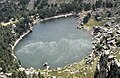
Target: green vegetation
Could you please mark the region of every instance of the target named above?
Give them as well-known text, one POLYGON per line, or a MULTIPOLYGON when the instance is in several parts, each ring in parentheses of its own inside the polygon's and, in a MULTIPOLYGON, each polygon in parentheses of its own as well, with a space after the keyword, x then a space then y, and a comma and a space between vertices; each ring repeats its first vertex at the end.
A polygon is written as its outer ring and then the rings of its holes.
POLYGON ((29 14, 29 12, 27 12, 25 7, 26 7, 28 2, 30 1, 28 0, 20 0, 19 2, 15 0, 10 0, 12 1, 7 1, 4 3, 0 3, 0 22, 9 22, 12 17, 13 19, 11 20, 20 19, 22 17, 30 15, 29 14))
POLYGON ((12 20, 18 19, 18 20, 22 17, 32 16, 31 15, 37 16, 37 13, 41 19, 48 17, 50 17, 61 14, 65 13, 76 12, 78 13, 79 12, 83 10, 87 11, 93 9, 95 10, 96 8, 105 7, 110 8, 112 7, 112 3, 108 1, 109 2, 104 2, 104 5, 107 5, 105 6, 102 5, 102 0, 100 0, 96 1, 95 5, 91 3, 83 3, 85 2, 81 0, 69 1, 66 3, 56 4, 58 3, 53 4, 49 4, 48 1, 49 0, 39 0, 35 1, 34 10, 30 11, 29 11, 26 9, 29 2, 29 0, 19 0, 21 1, 13 0, 9 0, 11 1, 7 1, 3 4, 4 3, 0 3, 0 22, 9 22, 11 18, 13 18, 12 20))
POLYGON ((0 49, 0 67, 4 68, 3 69, 3 72, 8 72, 12 70, 16 70, 17 67, 18 69, 18 65, 16 61, 14 61, 14 58, 11 54, 11 46, 8 44, 12 44, 10 43, 14 41, 15 40, 11 38, 13 38, 12 32, 11 34, 11 26, 7 26, 7 27, 0 26, 0 46, 1 44, 0 49))
POLYGON ((95 26, 101 26, 102 23, 99 21, 99 22, 92 18, 88 19, 90 20, 84 25, 90 28, 93 28, 95 26))
POLYGON ((18 69, 19 65, 18 67, 18 63, 16 59, 15 61, 14 58, 12 55, 12 50, 11 45, 13 45, 13 44, 17 38, 19 38, 21 34, 22 34, 28 30, 29 29, 28 25, 25 26, 26 23, 27 25, 26 19, 25 19, 20 22, 15 24, 18 26, 14 28, 14 32, 16 33, 11 33, 12 31, 12 26, 11 25, 7 26, 0 26, 0 46, 1 44, 0 49, 0 67, 4 68, 3 69, 3 72, 7 72, 12 71, 18 69))
POLYGON ((83 19, 83 22, 84 24, 88 22, 89 21, 89 17, 87 16, 86 15, 83 19))
POLYGON ((83 8, 82 9, 83 4, 81 3, 75 2, 71 2, 73 3, 64 3, 59 5, 55 4, 49 5, 47 6, 45 5, 41 7, 39 5, 37 9, 38 9, 37 12, 39 15, 39 17, 43 19, 43 18, 50 17, 61 14, 65 13, 76 12, 80 12, 83 8))
POLYGON ((95 26, 103 26, 103 25, 106 21, 107 20, 103 20, 108 16, 105 12, 105 14, 96 15, 90 18, 89 19, 87 23, 85 23, 85 26, 89 27, 91 29, 95 26), (99 16, 100 19, 99 20, 97 19, 99 16))

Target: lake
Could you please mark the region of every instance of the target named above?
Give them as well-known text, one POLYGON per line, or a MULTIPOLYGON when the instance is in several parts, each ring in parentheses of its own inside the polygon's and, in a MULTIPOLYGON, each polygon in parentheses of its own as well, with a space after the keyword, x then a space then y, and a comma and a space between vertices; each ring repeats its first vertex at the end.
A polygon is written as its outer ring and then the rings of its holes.
POLYGON ((63 67, 68 64, 74 63, 74 62, 82 60, 82 59, 90 54, 92 47, 92 40, 91 31, 87 31, 83 29, 77 29, 78 23, 77 25, 77 21, 75 17, 68 17, 66 18, 61 18, 38 23, 35 26, 33 32, 29 34, 21 41, 19 43, 16 47, 15 50, 17 58, 20 59, 22 66, 25 67, 43 68, 43 63, 48 62, 48 66, 49 65, 52 67, 50 68, 63 67))

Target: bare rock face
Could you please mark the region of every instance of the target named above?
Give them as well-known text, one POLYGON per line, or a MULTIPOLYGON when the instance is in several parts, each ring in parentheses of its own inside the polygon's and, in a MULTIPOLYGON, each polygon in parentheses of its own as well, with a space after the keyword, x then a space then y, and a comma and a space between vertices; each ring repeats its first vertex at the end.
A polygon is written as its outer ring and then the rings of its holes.
POLYGON ((108 59, 108 55, 103 54, 103 56, 102 54, 99 62, 96 68, 96 70, 94 78, 107 78, 108 74, 109 68, 107 64, 108 62, 107 57, 108 59))
POLYGON ((94 77, 95 78, 120 78, 120 62, 118 62, 118 60, 114 58, 115 59, 112 59, 109 63, 108 60, 108 55, 102 54, 100 58, 100 60, 97 66, 96 67, 96 71, 94 77))
POLYGON ((117 55, 113 55, 118 52, 114 49, 119 48, 118 38, 120 38, 119 29, 120 31, 119 27, 120 29, 120 25, 115 22, 113 22, 114 18, 113 20, 113 17, 108 20, 112 20, 108 22, 112 24, 109 24, 106 26, 94 28, 94 32, 93 33, 94 37, 94 41, 95 47, 97 43, 97 47, 96 47, 93 49, 95 54, 98 50, 98 54, 100 55, 100 61, 99 59, 98 63, 96 67, 96 70, 94 76, 94 78, 120 78, 120 62, 116 58, 117 55), (101 47, 101 49, 97 49, 100 47, 101 47))
POLYGON ((113 61, 112 61, 110 65, 110 69, 108 73, 108 77, 106 78, 120 78, 120 68, 119 64, 116 63, 119 61, 115 60, 113 61))

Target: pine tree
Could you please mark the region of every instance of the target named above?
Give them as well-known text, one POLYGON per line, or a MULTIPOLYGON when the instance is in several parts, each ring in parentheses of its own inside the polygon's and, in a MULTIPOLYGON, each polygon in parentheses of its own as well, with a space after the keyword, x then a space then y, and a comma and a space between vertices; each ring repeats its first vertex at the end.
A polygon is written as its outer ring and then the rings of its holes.
POLYGON ((38 76, 38 78, 45 78, 39 71, 38 76))

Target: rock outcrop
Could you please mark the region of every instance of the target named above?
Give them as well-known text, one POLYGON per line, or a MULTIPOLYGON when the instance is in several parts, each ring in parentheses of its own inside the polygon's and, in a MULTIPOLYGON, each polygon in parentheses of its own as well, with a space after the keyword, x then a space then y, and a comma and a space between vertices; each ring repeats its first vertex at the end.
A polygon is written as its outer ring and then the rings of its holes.
MULTIPOLYGON (((120 44, 119 40, 120 36, 119 29, 120 31, 120 24, 114 23, 116 22, 112 23, 112 21, 110 21, 108 22, 112 24, 108 24, 106 27, 106 25, 102 27, 95 27, 94 30, 93 35, 94 40, 93 44, 95 45, 93 49, 93 51, 95 54, 96 55, 100 57, 100 58, 96 67, 96 72, 95 70, 94 78, 120 78, 120 68, 119 55, 120 49, 119 44, 120 44)), ((113 20, 112 17, 111 20, 113 20)))
POLYGON ((100 60, 97 66, 96 67, 96 71, 94 77, 95 78, 120 78, 120 64, 117 59, 114 58, 114 59, 109 62, 107 61, 109 60, 107 55, 103 54, 102 56, 101 54, 100 60))
POLYGON ((95 74, 94 78, 107 78, 108 74, 109 68, 107 64, 108 62, 107 58, 108 56, 104 54, 102 55, 101 56, 99 63, 97 65, 95 74))

